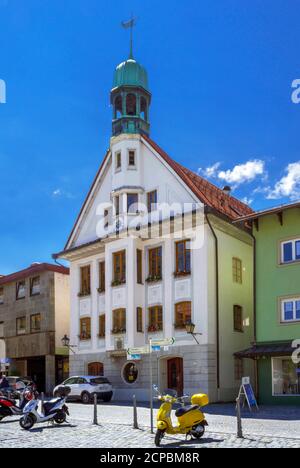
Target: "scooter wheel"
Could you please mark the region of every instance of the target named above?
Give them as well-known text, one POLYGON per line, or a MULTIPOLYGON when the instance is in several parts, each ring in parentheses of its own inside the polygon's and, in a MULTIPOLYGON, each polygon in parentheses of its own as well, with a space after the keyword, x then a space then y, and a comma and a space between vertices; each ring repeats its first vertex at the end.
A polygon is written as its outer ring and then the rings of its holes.
POLYGON ((19 423, 22 429, 26 430, 30 430, 34 425, 35 423, 35 419, 32 415, 28 414, 29 415, 24 416, 20 419, 19 423))
POLYGON ((54 422, 59 425, 63 424, 64 422, 65 424, 66 419, 66 415, 63 411, 56 414, 56 416, 54 418, 54 422))
POLYGON ((161 443, 165 433, 165 431, 158 429, 155 436, 155 443, 156 447, 160 447, 161 443))
POLYGON ((201 430, 199 431, 195 430, 191 431, 191 435, 193 439, 198 440, 200 440, 205 434, 205 426, 203 425, 197 427, 200 428, 201 426, 201 430))

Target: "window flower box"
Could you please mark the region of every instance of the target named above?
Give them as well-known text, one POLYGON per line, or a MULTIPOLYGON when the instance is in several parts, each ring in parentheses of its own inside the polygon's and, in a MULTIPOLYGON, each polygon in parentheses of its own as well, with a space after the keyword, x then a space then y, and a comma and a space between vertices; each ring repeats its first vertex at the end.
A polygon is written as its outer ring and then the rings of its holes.
POLYGON ((175 278, 186 277, 191 275, 191 271, 177 271, 179 272, 174 272, 174 276, 175 278))
POLYGON ((124 279, 122 280, 116 280, 111 283, 111 286, 114 287, 121 286, 126 284, 126 280, 124 279))
POLYGON ((160 276, 149 276, 146 280, 147 283, 153 283, 162 281, 162 277, 160 276))
POLYGON ((159 325, 155 325, 157 324, 153 325, 149 325, 148 329, 148 333, 155 333, 163 331, 163 327, 159 325))
POLYGON ((80 292, 78 293, 78 297, 81 298, 87 297, 91 295, 91 292, 90 291, 86 291, 84 292, 80 292))
POLYGON ((91 335, 87 334, 80 334, 82 335, 78 335, 79 340, 82 341, 87 341, 91 340, 91 335))
POLYGON ((126 334, 124 333, 126 333, 126 329, 124 328, 115 328, 111 331, 112 335, 126 334))

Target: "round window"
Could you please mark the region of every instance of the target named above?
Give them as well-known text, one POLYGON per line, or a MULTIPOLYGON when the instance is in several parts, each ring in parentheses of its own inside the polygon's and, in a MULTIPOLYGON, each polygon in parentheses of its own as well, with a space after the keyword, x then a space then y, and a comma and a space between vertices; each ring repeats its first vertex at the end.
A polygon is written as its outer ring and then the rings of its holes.
POLYGON ((131 384, 135 383, 138 377, 138 369, 135 363, 127 363, 123 369, 123 379, 124 379, 126 383, 131 384))

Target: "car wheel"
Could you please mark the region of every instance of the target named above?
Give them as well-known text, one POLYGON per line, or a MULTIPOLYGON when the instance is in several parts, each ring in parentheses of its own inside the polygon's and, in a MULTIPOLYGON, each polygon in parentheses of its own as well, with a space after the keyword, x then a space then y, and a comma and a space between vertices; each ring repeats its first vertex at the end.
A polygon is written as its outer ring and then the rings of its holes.
POLYGON ((90 403, 91 402, 91 398, 89 393, 85 392, 81 395, 81 399, 82 403, 86 405, 90 403))

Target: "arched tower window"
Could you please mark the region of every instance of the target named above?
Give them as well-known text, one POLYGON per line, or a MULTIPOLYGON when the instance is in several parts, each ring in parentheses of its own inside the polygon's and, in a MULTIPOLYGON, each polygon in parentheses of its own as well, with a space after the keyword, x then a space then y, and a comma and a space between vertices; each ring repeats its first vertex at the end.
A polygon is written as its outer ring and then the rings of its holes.
POLYGON ((141 97, 140 106, 140 111, 141 109, 140 115, 143 120, 148 121, 148 113, 147 102, 145 98, 143 97, 141 97))
POLYGON ((127 115, 131 116, 135 116, 137 113, 137 102, 136 95, 131 93, 132 94, 128 94, 126 98, 126 111, 127 115))
POLYGON ((115 100, 115 108, 114 112, 115 112, 114 118, 117 119, 121 117, 122 117, 123 111, 122 100, 122 96, 120 95, 118 95, 115 100))

